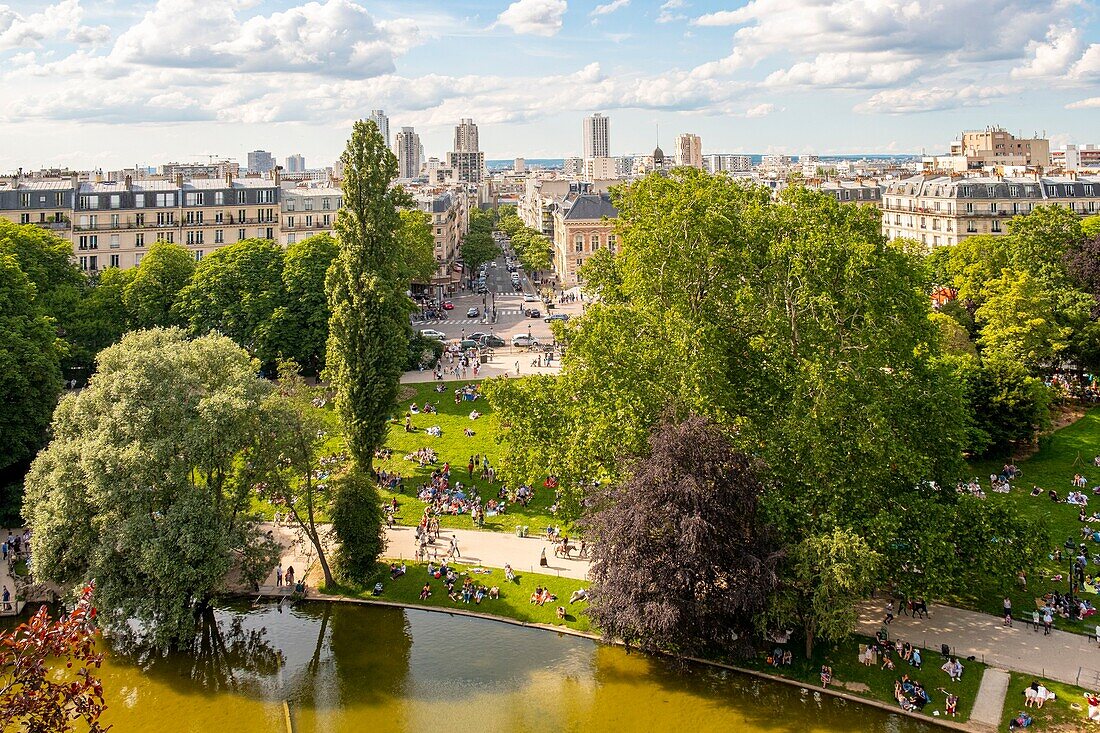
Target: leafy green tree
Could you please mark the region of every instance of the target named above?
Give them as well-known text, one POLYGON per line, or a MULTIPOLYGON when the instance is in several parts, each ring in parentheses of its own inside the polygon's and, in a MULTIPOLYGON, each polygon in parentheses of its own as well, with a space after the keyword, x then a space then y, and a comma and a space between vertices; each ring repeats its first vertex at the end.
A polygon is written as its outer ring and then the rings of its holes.
POLYGON ((1018 361, 1004 358, 992 357, 983 360, 980 367, 965 385, 975 426, 987 436, 986 444, 977 446, 976 453, 1007 455, 1013 446, 1030 444, 1043 430, 1049 427, 1050 391, 1041 379, 1031 376, 1026 366, 1018 361))
POLYGON ((882 562, 882 556, 872 549, 865 538, 854 531, 835 527, 829 532, 808 535, 789 550, 781 574, 782 580, 779 592, 775 596, 766 618, 774 626, 797 625, 803 632, 807 659, 812 656, 815 641, 820 639, 832 642, 841 642, 850 636, 857 620, 856 603, 874 588, 882 562))
POLYGON ((940 343, 945 353, 954 354, 963 354, 977 357, 976 347, 970 339, 968 332, 956 319, 942 312, 933 312, 929 316, 940 335, 940 343))
POLYGON ((1007 239, 1010 249, 1013 268, 1024 270, 1037 277, 1058 281, 1064 277, 1063 260, 1067 252, 1084 238, 1080 217, 1071 210, 1061 205, 1037 206, 1025 216, 1015 217, 1008 222, 1007 228, 1010 235, 1007 239))
POLYGON ((246 239, 217 249, 197 264, 189 283, 178 293, 175 310, 189 325, 191 333, 196 335, 217 331, 231 338, 266 364, 272 364, 279 357, 280 347, 273 322, 275 312, 284 301, 283 281, 284 251, 276 242, 264 239, 246 239))
POLYGON ((1080 225, 1084 236, 1090 239, 1096 239, 1100 234, 1100 215, 1093 215, 1081 220, 1080 225))
POLYGON ((407 284, 414 281, 424 283, 430 280, 438 266, 434 255, 435 247, 430 215, 418 209, 404 209, 399 212, 400 224, 397 233, 397 250, 400 254, 398 278, 401 282, 407 284))
POLYGON ((313 394, 298 374, 295 363, 289 360, 280 364, 278 385, 263 403, 263 423, 267 438, 257 441, 245 455, 261 478, 261 495, 284 511, 314 548, 328 587, 334 583, 326 548, 329 531, 320 524, 320 517, 329 509, 332 493, 332 481, 320 478, 323 473, 335 474, 346 468, 338 457, 325 452, 326 433, 325 422, 311 402, 313 394))
POLYGON ((615 254, 608 249, 601 248, 585 259, 578 273, 578 278, 582 283, 583 292, 591 296, 598 297, 608 302, 615 302, 621 300, 623 275, 621 271, 615 254))
POLYGON ((335 404, 342 420, 349 449, 361 470, 370 471, 374 450, 384 441, 406 357, 411 302, 406 293, 409 283, 400 281, 403 253, 399 248, 396 235, 402 222, 397 209, 409 201, 402 189, 389 187, 397 172, 397 161, 372 122, 356 122, 342 158, 344 207, 338 212, 335 228, 339 252, 327 276, 326 287, 331 311, 326 371, 335 393, 335 404))
POLYGON ((1044 367, 1055 366, 1070 344, 1072 330, 1060 324, 1050 292, 1043 281, 1025 271, 1005 270, 1002 276, 986 284, 987 299, 976 311, 975 318, 980 327, 979 342, 983 355, 1017 361, 1025 365, 1035 374, 1044 367))
POLYGON ((461 256, 466 267, 475 270, 483 263, 493 260, 501 254, 501 250, 489 232, 472 230, 464 238, 461 248, 461 256))
POLYGON ((47 428, 61 389, 58 340, 53 320, 44 314, 38 303, 36 289, 11 254, 0 250, 0 376, 0 403, 4 406, 0 413, 0 470, 29 458, 44 442, 47 428))
MULTIPOLYGON (((263 436, 261 405, 271 387, 255 376, 257 364, 226 337, 211 334, 190 342, 180 329, 155 329, 131 333, 99 354, 96 373, 85 390, 64 397, 54 415, 51 443, 37 455, 27 476, 24 515, 32 531, 36 577, 68 588, 95 579, 94 599, 107 626, 122 629, 135 619, 156 646, 168 647, 193 637, 196 616, 222 587, 234 560, 270 569, 278 557, 273 544, 264 541, 250 510, 256 476, 241 454, 263 436)), ((255 577, 255 572, 244 566, 242 574, 255 577)))
POLYGON ((525 245, 519 255, 521 263, 528 272, 535 272, 548 269, 552 266, 553 247, 549 239, 540 233, 533 233, 526 241, 525 245))
POLYGON ((294 360, 304 374, 317 374, 324 368, 330 311, 325 289, 326 273, 339 252, 335 240, 327 232, 290 244, 285 251, 282 281, 284 294, 281 305, 277 307, 272 317, 280 356, 294 360))
POLYGON ((335 572, 343 579, 359 583, 365 583, 377 574, 377 559, 386 548, 386 539, 383 527, 383 511, 375 480, 353 465, 349 470, 334 479, 333 493, 330 508, 330 517, 336 540, 334 555, 335 572))
POLYGON ((130 315, 134 328, 151 328, 161 326, 182 325, 183 321, 173 310, 180 292, 189 282, 195 270, 195 259, 184 246, 158 241, 151 246, 139 265, 133 278, 127 283, 123 292, 123 300, 130 315))
POLYGON ((110 268, 91 277, 83 297, 78 304, 71 331, 74 341, 86 349, 91 356, 86 365, 90 368, 94 363, 94 355, 111 344, 116 343, 130 327, 131 317, 124 300, 125 290, 136 274, 138 268, 126 269, 110 268))

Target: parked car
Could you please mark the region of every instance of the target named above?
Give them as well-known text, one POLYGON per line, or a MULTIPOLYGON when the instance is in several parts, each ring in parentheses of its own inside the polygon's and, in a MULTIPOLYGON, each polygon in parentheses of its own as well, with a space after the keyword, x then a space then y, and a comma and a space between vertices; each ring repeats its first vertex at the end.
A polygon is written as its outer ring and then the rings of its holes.
POLYGON ((543 320, 548 323, 554 321, 568 321, 570 317, 568 314, 558 313, 560 314, 553 314, 548 316, 543 320))
POLYGON ((524 312, 526 317, 531 318, 542 318, 540 309, 529 309, 524 312))
POLYGON ((452 310, 454 307, 453 303, 450 301, 445 301, 442 306, 445 310, 452 310))
POLYGON ((477 348, 480 346, 479 342, 471 339, 464 339, 459 342, 461 347, 464 351, 470 349, 477 348))
POLYGON ((480 343, 483 348, 497 348, 505 346, 505 341, 499 337, 494 335, 485 335, 480 338, 480 343))
POLYGON ((469 318, 476 318, 480 316, 479 308, 475 307, 471 307, 467 310, 466 317, 469 318))
POLYGON ((473 332, 466 337, 474 340, 479 340, 488 334, 486 332, 482 332, 478 331, 480 332, 473 332))
POLYGON ((419 332, 421 336, 426 338, 439 340, 443 340, 447 338, 445 334, 437 330, 431 329, 423 329, 419 332))
POLYGON ((514 347, 527 347, 540 345, 537 337, 529 336, 525 334, 517 334, 512 336, 511 341, 511 345, 514 347))
POLYGON ((492 260, 490 267, 493 269, 497 269, 498 267, 498 263, 494 260, 493 262, 492 260))
POLYGON ((524 302, 538 302, 539 298, 535 295, 527 292, 524 296, 524 302))

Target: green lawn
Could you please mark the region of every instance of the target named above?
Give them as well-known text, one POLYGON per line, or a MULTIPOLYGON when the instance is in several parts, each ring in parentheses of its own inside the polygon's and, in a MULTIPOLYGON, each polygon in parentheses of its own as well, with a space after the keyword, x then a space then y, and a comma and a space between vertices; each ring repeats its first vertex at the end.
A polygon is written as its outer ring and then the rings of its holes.
MULTIPOLYGON (((398 522, 404 525, 415 525, 422 515, 425 503, 415 498, 417 486, 428 481, 433 468, 441 468, 446 461, 451 463, 451 480, 467 486, 473 483, 484 502, 495 497, 501 485, 499 477, 492 487, 480 478, 476 469, 472 476, 467 474, 468 463, 475 454, 489 458, 490 464, 499 470, 502 451, 497 440, 497 429, 490 405, 483 397, 455 405, 454 389, 469 382, 444 382, 447 389, 442 393, 435 392, 436 383, 402 385, 400 408, 386 442, 386 447, 392 450, 392 459, 376 462, 376 468, 404 475, 405 493, 381 492, 383 499, 387 501, 396 496, 399 503, 398 522), (437 407, 438 414, 412 415, 412 424, 417 431, 409 433, 404 430, 404 414, 414 401, 420 408, 428 401, 437 407), (417 462, 404 460, 404 456, 424 447, 435 449, 439 459, 435 466, 420 467, 417 462), (425 429, 438 425, 442 431, 441 437, 431 437, 425 429), (468 415, 475 409, 483 416, 472 421, 468 415), (469 437, 463 433, 467 427, 476 433, 469 437)), ((550 514, 555 492, 539 484, 534 486, 534 497, 528 506, 510 504, 505 514, 486 518, 483 530, 513 532, 517 525, 526 525, 536 534, 549 525, 558 525, 568 532, 573 528, 550 514)), ((454 516, 445 515, 440 518, 442 528, 475 528, 469 514, 454 516)))
POLYGON ((788 645, 794 656, 791 666, 776 668, 766 663, 767 652, 761 653, 755 661, 748 664, 737 662, 733 663, 801 681, 810 686, 820 687, 820 671, 823 664, 832 666, 834 674, 831 688, 896 705, 893 693, 895 681, 905 674, 922 683, 931 700, 921 712, 931 717, 934 710, 944 716, 946 696, 939 688, 949 690, 959 697, 956 721, 964 721, 969 717, 984 670, 984 664, 964 661, 964 674, 959 682, 952 683, 948 675, 940 668, 944 661, 936 651, 921 648, 922 668, 918 670, 894 656, 895 670, 883 670, 879 665, 865 666, 858 661, 859 643, 867 644, 870 639, 854 636, 849 641, 836 645, 818 644, 811 659, 807 660, 796 645, 788 645))
POLYGON ((1087 708, 1083 695, 1085 690, 1081 688, 1041 679, 1031 676, 1013 672, 1004 705, 1002 730, 1007 730, 1010 721, 1022 712, 1028 713, 1033 719, 1033 723, 1028 730, 1037 731, 1075 731, 1100 729, 1100 724, 1088 722, 1086 718, 1087 708), (1057 696, 1054 700, 1047 701, 1041 709, 1035 707, 1025 708, 1024 689, 1037 679, 1057 696), (1072 705, 1079 706, 1075 710, 1072 705))
POLYGON ((472 573, 472 566, 453 565, 459 577, 454 589, 459 590, 467 575, 486 588, 499 587, 500 598, 495 600, 486 597, 480 604, 450 601, 442 579, 429 578, 425 564, 406 562, 407 574, 395 580, 391 580, 388 563, 379 563, 378 575, 364 587, 339 586, 323 592, 373 599, 372 590, 375 582, 382 582, 384 587, 380 600, 444 608, 458 608, 472 612, 506 617, 526 622, 563 626, 582 631, 590 631, 589 620, 585 612, 588 603, 583 601, 572 604, 568 602, 573 591, 588 585, 584 581, 530 573, 516 573, 516 582, 509 583, 500 569, 484 568, 488 573, 472 573), (548 588, 559 600, 541 606, 531 603, 530 598, 537 586, 548 588), (420 600, 420 593, 425 581, 431 585, 432 594, 428 599, 420 600), (556 610, 559 605, 567 609, 565 622, 557 617, 556 610))
MULTIPOLYGON (((1051 528, 1049 554, 1040 559, 1038 572, 1027 578, 1027 589, 1016 587, 1010 594, 1017 617, 1030 617, 1036 598, 1051 590, 1068 591, 1069 557, 1057 564, 1051 555, 1070 537, 1076 544, 1081 539, 1077 507, 1063 503, 1054 503, 1046 495, 1047 490, 1054 489, 1062 499, 1072 490, 1071 480, 1077 472, 1089 479, 1088 488, 1083 490, 1090 498, 1089 513, 1100 509, 1100 495, 1091 494, 1091 488, 1100 484, 1100 468, 1093 466, 1093 457, 1100 453, 1100 407, 1088 411, 1081 419, 1043 439, 1039 452, 1017 464, 1024 474, 1015 480, 1011 494, 987 493, 988 501, 1012 503, 1025 515, 1046 520, 1051 528), (1043 488, 1043 494, 1036 497, 1029 496, 1033 485, 1043 488), (1055 575, 1062 575, 1061 581, 1054 580, 1055 575)), ((1000 616, 1002 595, 993 583, 969 597, 956 599, 960 604, 1000 616)), ((1000 471, 1008 458, 976 461, 971 466, 973 472, 987 487, 989 474, 1000 471)), ((1093 616, 1084 621, 1074 622, 1056 618, 1056 627, 1069 631, 1092 632, 1100 622, 1100 618, 1093 616)), ((1100 595, 1086 593, 1086 598, 1100 607, 1100 595)), ((1100 544, 1090 542, 1090 554, 1100 554, 1100 544)), ((1094 574, 1100 572, 1100 567, 1090 564, 1088 572, 1094 574)), ((1100 531, 1100 523, 1092 525, 1100 531)))

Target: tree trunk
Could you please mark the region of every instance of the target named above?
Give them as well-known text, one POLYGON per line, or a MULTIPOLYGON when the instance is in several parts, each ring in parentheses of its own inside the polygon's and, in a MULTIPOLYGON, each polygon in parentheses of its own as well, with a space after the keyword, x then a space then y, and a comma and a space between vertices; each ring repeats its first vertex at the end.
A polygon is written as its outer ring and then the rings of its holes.
POLYGON ((807 660, 811 659, 814 647, 815 625, 812 620, 806 620, 804 623, 805 647, 805 652, 807 660))

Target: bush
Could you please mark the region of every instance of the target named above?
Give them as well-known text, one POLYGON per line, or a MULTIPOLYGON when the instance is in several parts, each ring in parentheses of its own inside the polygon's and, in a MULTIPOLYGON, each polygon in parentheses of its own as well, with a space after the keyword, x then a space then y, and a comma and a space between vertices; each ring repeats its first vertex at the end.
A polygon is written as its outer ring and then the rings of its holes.
POLYGON ((385 539, 383 529, 383 512, 375 484, 371 477, 358 468, 354 468, 334 481, 331 511, 331 519, 337 543, 333 564, 335 573, 342 581, 365 583, 375 575, 375 563, 385 548, 385 539))
POLYGON ((406 370, 414 370, 434 367, 443 354, 443 343, 436 339, 427 338, 418 333, 414 333, 409 339, 408 356, 406 370))

